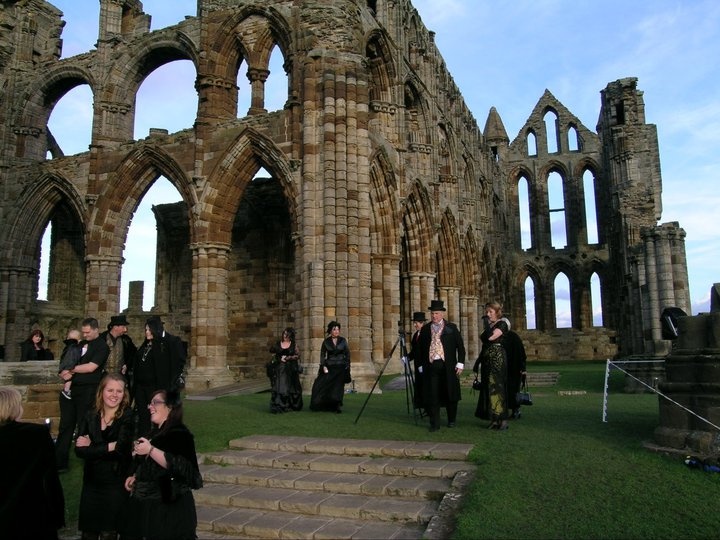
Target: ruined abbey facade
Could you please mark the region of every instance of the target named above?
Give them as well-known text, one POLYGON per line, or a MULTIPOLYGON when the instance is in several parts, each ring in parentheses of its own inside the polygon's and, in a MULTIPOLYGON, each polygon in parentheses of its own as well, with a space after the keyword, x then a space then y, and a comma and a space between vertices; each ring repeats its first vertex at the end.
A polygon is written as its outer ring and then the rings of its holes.
MULTIPOLYGON (((642 92, 633 78, 612 81, 600 93, 600 113, 595 132, 590 130, 546 90, 513 140, 508 137, 498 111, 491 109, 481 127, 467 106, 428 30, 409 0, 199 0, 197 15, 165 29, 150 32, 150 19, 139 0, 100 0, 100 30, 95 50, 62 60, 62 13, 44 0, 3 2, 0 35, 0 338, 5 362, 19 359, 19 344, 36 325, 59 344, 68 328, 89 314, 106 323, 118 311, 123 252, 131 220, 145 193, 158 178, 166 177, 182 195, 182 203, 155 207, 158 230, 156 284, 153 310, 189 345, 188 389, 228 384, 242 377, 262 376, 268 345, 287 325, 295 326, 306 363, 315 365, 327 321, 338 320, 351 346, 354 376, 361 390, 369 387, 414 312, 425 310, 436 297, 446 302, 448 319, 460 324, 471 362, 478 353, 483 303, 500 298, 511 321, 525 339, 531 361, 665 355, 659 316, 665 306, 690 307, 683 231, 677 223, 661 223, 661 172, 655 125, 646 123, 642 92), (181 58, 196 67, 197 112, 192 128, 175 133, 155 132, 143 140, 133 140, 137 89, 152 70, 181 58), (87 152, 66 156, 46 126, 56 103, 77 85, 89 85, 93 95, 92 141, 87 152), (288 95, 283 110, 267 112, 264 91, 271 53, 277 47, 283 56, 288 95), (52 224, 48 300, 37 300, 42 235, 52 224), (571 325, 557 328, 555 279, 563 273, 569 285, 571 325), (238 73, 249 80, 250 110, 238 111, 238 73), (555 215, 563 216, 565 243, 554 245, 550 224, 555 215), (561 203, 550 203, 549 176, 561 178, 561 203), (522 212, 528 215, 529 243, 523 244, 522 212), (599 279, 601 299, 591 297, 591 277, 599 279), (592 303, 602 306, 602 323, 593 322, 592 303), (597 238, 589 239, 588 218, 596 219, 597 238)), ((133 338, 140 341, 146 312, 132 302, 128 310, 133 338)))

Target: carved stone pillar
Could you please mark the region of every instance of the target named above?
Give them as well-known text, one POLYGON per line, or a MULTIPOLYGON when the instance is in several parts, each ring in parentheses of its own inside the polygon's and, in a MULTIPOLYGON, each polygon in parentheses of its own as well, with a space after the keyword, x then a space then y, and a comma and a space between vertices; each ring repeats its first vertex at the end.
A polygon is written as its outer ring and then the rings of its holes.
POLYGON ((265 84, 270 73, 268 70, 249 68, 247 74, 247 76, 251 85, 251 103, 248 115, 260 114, 268 112, 265 108, 264 90, 265 84))
POLYGON ((228 322, 227 305, 227 290, 228 260, 230 245, 207 242, 190 245, 193 255, 191 335, 190 346, 190 367, 188 374, 187 386, 189 391, 196 392, 209 388, 230 384, 234 381, 227 365, 228 322))
POLYGON ((116 256, 94 255, 87 255, 86 260, 86 292, 85 311, 88 316, 94 317, 101 321, 109 320, 110 316, 118 313, 119 307, 120 279, 121 268, 123 261, 122 257, 116 256))

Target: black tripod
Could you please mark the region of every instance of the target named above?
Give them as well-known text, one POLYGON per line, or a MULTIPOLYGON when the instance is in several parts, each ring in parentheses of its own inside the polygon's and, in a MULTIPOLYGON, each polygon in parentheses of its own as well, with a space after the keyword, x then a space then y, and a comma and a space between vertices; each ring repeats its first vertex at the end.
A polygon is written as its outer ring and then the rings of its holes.
POLYGON ((414 376, 409 364, 405 342, 405 332, 400 328, 398 337, 376 379, 363 405, 356 418, 354 423, 357 423, 376 387, 394 353, 399 344, 400 346, 401 361, 403 365, 407 408, 410 415, 410 405, 412 402, 413 410, 413 417, 416 424, 418 415, 415 405, 414 392, 414 376))

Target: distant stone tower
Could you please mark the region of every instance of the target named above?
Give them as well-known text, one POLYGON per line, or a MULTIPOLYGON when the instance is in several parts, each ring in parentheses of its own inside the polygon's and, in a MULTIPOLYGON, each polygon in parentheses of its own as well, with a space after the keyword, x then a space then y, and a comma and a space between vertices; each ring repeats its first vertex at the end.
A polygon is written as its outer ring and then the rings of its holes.
MULTIPOLYGON (((197 16, 150 33, 150 17, 137 0, 100 0, 100 28, 96 50, 61 60, 61 13, 45 1, 4 2, 0 32, 0 299, 0 338, 7 362, 18 359, 20 343, 34 324, 58 341, 72 322, 89 313, 104 322, 119 310, 119 287, 125 243, 131 219, 148 188, 162 175, 178 189, 183 203, 155 207, 158 230, 156 285, 153 311, 188 343, 191 361, 188 383, 190 391, 262 375, 269 344, 286 325, 295 326, 306 363, 315 365, 327 321, 339 320, 350 345, 357 390, 367 390, 414 311, 426 310, 433 298, 442 299, 464 335, 471 363, 479 352, 480 317, 486 300, 501 299, 513 324, 524 336, 531 359, 597 359, 625 355, 655 356, 664 353, 657 320, 664 305, 688 308, 683 231, 675 224, 657 225, 660 215, 660 170, 655 127, 645 123, 642 98, 633 78, 616 81, 603 90, 598 133, 591 132, 546 90, 517 137, 511 143, 497 110, 491 109, 482 132, 410 0, 305 0, 199 0, 197 16), (143 80, 158 67, 181 58, 196 66, 197 107, 194 125, 175 134, 156 130, 143 140, 133 140, 136 94, 143 80), (53 108, 68 90, 87 84, 93 92, 92 142, 87 152, 67 157, 46 126, 53 108), (41 237, 52 223, 48 300, 37 301, 41 237), (558 328, 554 281, 560 273, 568 279, 571 311, 569 327, 558 328), (283 110, 268 112, 264 93, 268 76, 287 78, 287 97, 283 110), (589 243, 584 174, 591 174, 599 239, 589 243), (598 275, 602 293, 603 325, 593 325, 591 280, 598 275), (524 247, 519 190, 527 191, 530 245, 524 247), (269 59, 276 47, 284 58, 284 74, 270 74, 269 59), (566 244, 554 245, 552 222, 563 215, 566 244), (551 203, 550 174, 561 177, 562 204, 551 203), (237 111, 239 92, 249 92, 249 111, 237 111), (255 177, 264 168, 270 178, 255 177)), ((133 336, 139 341, 145 316, 135 300, 128 312, 133 336)))

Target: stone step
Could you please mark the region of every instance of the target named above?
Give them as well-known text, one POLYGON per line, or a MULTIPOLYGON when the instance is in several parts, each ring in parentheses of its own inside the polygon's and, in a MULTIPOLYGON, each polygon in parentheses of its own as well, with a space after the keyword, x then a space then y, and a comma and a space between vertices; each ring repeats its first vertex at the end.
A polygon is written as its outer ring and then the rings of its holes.
POLYGON ((439 478, 409 474, 405 475, 398 475, 399 467, 391 473, 365 474, 358 471, 352 473, 264 468, 244 466, 201 465, 201 472, 206 483, 269 488, 279 488, 300 489, 309 491, 330 492, 345 494, 358 494, 374 496, 396 496, 409 498, 439 500, 450 488, 451 480, 448 476, 439 478))
POLYGON ((301 538, 324 539, 365 538, 446 538, 451 527, 448 522, 476 468, 466 460, 473 445, 468 444, 289 437, 255 435, 232 440, 228 449, 199 455, 205 487, 194 492, 198 517, 198 536, 209 540, 223 538, 301 538))
POLYGON ((231 509, 221 506, 199 505, 197 509, 198 519, 198 538, 207 540, 237 538, 252 539, 284 538, 295 539, 337 540, 352 539, 404 539, 413 540, 423 538, 426 532, 426 525, 421 523, 404 523, 322 516, 302 516, 291 512, 271 511, 261 511, 246 509, 231 509))

